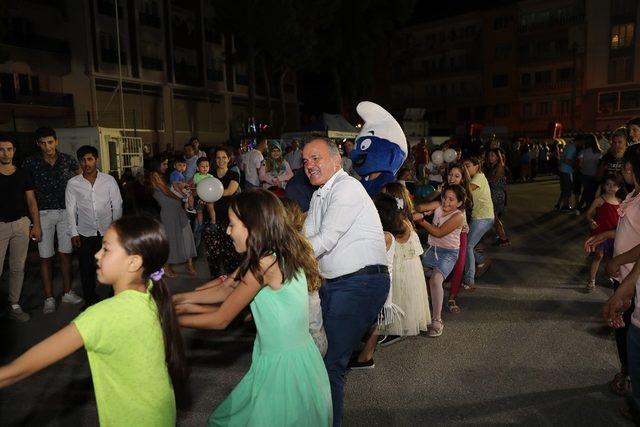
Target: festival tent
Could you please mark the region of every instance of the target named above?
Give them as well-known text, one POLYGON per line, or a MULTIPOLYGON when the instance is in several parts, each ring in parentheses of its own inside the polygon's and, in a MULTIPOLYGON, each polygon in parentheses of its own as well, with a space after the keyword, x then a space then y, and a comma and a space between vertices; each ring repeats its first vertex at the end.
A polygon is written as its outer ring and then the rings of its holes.
POLYGON ((281 135, 281 140, 286 141, 290 141, 296 139, 303 139, 315 134, 319 134, 327 137, 331 139, 344 139, 349 138, 354 139, 360 131, 352 125, 342 116, 338 114, 333 114, 323 113, 322 117, 319 121, 303 127, 299 132, 289 132, 281 135))

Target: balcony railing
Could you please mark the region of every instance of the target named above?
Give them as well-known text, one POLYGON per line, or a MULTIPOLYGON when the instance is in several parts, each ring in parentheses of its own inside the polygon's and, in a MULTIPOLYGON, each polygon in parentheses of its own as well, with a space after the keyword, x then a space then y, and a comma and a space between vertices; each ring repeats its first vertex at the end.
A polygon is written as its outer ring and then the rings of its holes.
POLYGON ((162 71, 164 70, 164 63, 163 59, 154 57, 141 56, 141 59, 142 67, 146 69, 162 71))
POLYGON ((48 92, 41 92, 38 94, 24 95, 26 94, 0 92, 0 102, 5 103, 54 107, 73 108, 73 95, 69 94, 48 92))
POLYGON ((69 44, 68 41, 35 34, 30 34, 8 31, 1 43, 26 48, 33 49, 66 55, 70 54, 69 44))
POLYGON ((561 27, 573 24, 582 23, 585 19, 585 15, 581 13, 570 16, 554 17, 542 22, 534 22, 526 24, 520 24, 518 27, 518 31, 521 33, 525 33, 531 31, 542 30, 546 30, 551 29, 557 27, 561 27))
POLYGON ((161 26, 161 20, 160 16, 143 12, 139 12, 139 20, 141 25, 143 25, 151 27, 160 28, 161 26))

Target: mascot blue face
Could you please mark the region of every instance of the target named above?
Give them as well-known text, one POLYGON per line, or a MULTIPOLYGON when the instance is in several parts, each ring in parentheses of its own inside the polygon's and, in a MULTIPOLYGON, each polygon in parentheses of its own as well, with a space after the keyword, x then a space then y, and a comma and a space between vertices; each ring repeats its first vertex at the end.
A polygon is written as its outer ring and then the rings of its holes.
POLYGON ((364 101, 357 105, 357 112, 365 122, 355 141, 354 147, 350 154, 354 169, 363 178, 373 173, 381 172, 387 175, 395 175, 407 157, 407 145, 406 138, 400 126, 391 114, 375 103, 364 101))

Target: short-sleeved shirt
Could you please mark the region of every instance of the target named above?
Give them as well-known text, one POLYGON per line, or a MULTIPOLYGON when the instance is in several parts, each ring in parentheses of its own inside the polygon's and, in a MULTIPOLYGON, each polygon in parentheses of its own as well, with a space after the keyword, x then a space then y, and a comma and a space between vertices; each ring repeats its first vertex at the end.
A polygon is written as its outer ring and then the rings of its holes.
POLYGON ((177 170, 175 170, 170 174, 169 181, 172 185, 175 182, 186 182, 186 179, 183 173, 182 173, 177 170))
POLYGON ((158 316, 156 304, 150 294, 131 290, 126 290, 89 308, 73 320, 82 338, 88 357, 92 375, 98 411, 100 426, 176 426, 176 410, 174 393, 166 364, 163 334, 158 316))
MULTIPOLYGON (((228 210, 230 201, 234 195, 224 196, 215 203, 214 208, 216 215, 216 219, 217 223, 221 225, 225 225, 229 223, 228 214, 228 210)), ((230 169, 228 169, 226 173, 222 177, 218 178, 222 183, 225 190, 229 187, 231 181, 236 181, 239 185, 240 179, 238 173, 230 169)))
POLYGON ((208 173, 206 174, 202 174, 198 172, 194 174, 193 179, 194 184, 196 185, 201 181, 207 178, 210 178, 214 176, 208 173))
POLYGON ((623 158, 616 158, 611 152, 607 152, 600 160, 600 165, 604 165, 604 175, 622 173, 624 163, 623 158))
POLYGON ((592 176, 592 177, 596 175, 598 167, 602 155, 599 151, 594 151, 590 148, 586 148, 581 150, 577 157, 581 160, 581 172, 583 175, 592 176))
POLYGON ((65 209, 65 193, 67 181, 76 175, 79 168, 78 162, 71 156, 64 153, 58 153, 58 156, 53 166, 44 160, 42 154, 37 154, 26 159, 23 163, 22 167, 31 177, 35 187, 38 206, 39 210, 56 210, 65 209))
POLYGON ((254 149, 248 152, 244 156, 243 161, 245 177, 246 181, 255 186, 260 186, 260 181, 258 173, 258 169, 264 164, 264 158, 262 154, 259 150, 254 149))
POLYGON ((565 147, 562 155, 560 161, 559 167, 559 171, 563 173, 572 174, 573 172, 573 167, 566 163, 565 162, 573 163, 576 158, 576 146, 572 143, 568 143, 565 147))
POLYGON ((477 172, 471 180, 471 184, 475 184, 478 188, 472 191, 473 202, 472 219, 494 219, 494 212, 490 189, 488 181, 486 177, 482 172, 477 172))
POLYGON ((10 175, 0 174, 0 194, 2 194, 3 201, 0 205, 0 222, 13 222, 27 215, 26 196, 26 191, 35 190, 30 176, 22 168, 16 168, 15 172, 10 175))

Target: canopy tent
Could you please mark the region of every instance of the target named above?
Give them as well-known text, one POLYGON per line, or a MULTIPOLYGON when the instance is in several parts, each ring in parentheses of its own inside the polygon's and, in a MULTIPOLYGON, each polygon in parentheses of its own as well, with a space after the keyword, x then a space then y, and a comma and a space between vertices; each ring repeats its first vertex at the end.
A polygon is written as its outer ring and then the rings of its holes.
POLYGON ((319 134, 332 139, 337 139, 354 138, 358 135, 359 130, 349 123, 345 118, 338 114, 333 114, 323 113, 320 121, 311 124, 303 127, 301 131, 285 133, 281 135, 281 139, 284 140, 303 139, 314 134, 319 134))

